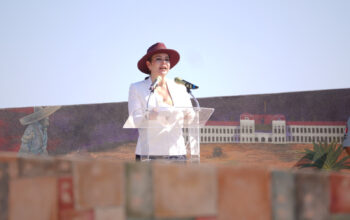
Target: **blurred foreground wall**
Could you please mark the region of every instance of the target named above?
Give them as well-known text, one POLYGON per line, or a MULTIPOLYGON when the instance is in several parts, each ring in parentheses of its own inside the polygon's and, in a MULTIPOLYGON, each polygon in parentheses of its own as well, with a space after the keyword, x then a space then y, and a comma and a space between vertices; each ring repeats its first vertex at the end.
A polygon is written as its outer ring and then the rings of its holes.
POLYGON ((42 158, 37 157, 21 158, 12 153, 0 153, 0 220, 21 220, 25 219, 46 220, 53 220, 60 219, 65 220, 82 219, 86 220, 133 219, 216 220, 245 219, 258 219, 262 220, 277 219, 313 219, 317 220, 342 219, 350 219, 350 177, 349 173, 291 170, 283 170, 241 166, 219 166, 199 164, 144 163, 83 159, 68 159, 48 157, 42 158))

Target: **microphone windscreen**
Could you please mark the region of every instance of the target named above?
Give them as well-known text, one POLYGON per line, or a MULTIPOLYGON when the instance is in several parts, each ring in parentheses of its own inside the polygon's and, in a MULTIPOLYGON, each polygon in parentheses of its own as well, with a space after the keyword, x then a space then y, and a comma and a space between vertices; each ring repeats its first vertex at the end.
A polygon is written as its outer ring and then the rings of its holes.
POLYGON ((177 77, 174 79, 176 83, 181 83, 182 81, 182 79, 178 77, 177 77))

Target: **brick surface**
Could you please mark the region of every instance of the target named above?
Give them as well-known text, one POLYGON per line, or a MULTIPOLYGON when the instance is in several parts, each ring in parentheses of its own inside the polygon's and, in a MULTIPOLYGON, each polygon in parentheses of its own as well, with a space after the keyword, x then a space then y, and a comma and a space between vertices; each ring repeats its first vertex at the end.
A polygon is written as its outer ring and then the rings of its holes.
POLYGON ((0 162, 0 220, 7 220, 8 218, 8 193, 9 187, 8 183, 9 179, 8 169, 8 165, 9 164, 0 162))
POLYGON ((125 220, 124 209, 123 207, 108 207, 106 208, 96 208, 94 211, 94 220, 125 220))
POLYGON ((329 206, 330 202, 329 193, 330 195, 329 187, 329 183, 328 174, 321 172, 297 172, 295 175, 296 199, 296 211, 297 219, 305 219, 326 220, 330 219, 329 206))
POLYGON ((350 213, 350 175, 346 174, 332 173, 330 176, 330 180, 331 200, 331 212, 334 213, 350 213))
POLYGON ((78 162, 74 162, 73 168, 74 182, 74 194, 76 203, 75 204, 77 209, 87 209, 95 207, 114 206, 119 206, 123 205, 124 193, 124 169, 122 163, 117 163, 98 161, 82 161, 78 162))
POLYGON ((19 175, 21 177, 29 177, 48 176, 52 176, 56 175, 56 164, 54 159, 53 158, 37 157, 23 157, 18 159, 18 163, 19 175))
POLYGON ((207 216, 216 215, 217 211, 216 207, 217 195, 216 169, 212 166, 185 165, 165 164, 156 163, 153 167, 153 174, 154 184, 153 188, 154 192, 154 200, 155 218, 180 218, 200 216, 207 216))
POLYGON ((9 201, 9 219, 12 220, 34 219, 37 220, 56 220, 58 215, 57 208, 57 188, 56 179, 53 177, 38 177, 36 178, 26 178, 20 179, 10 180, 9 201))
POLYGON ((94 211, 91 209, 87 209, 89 210, 67 210, 60 212, 60 220, 95 220, 94 217, 94 211))
POLYGON ((295 186, 294 181, 295 181, 293 173, 285 171, 273 171, 271 174, 272 204, 272 219, 279 220, 281 219, 286 220, 292 220, 296 219, 295 212, 295 186))
POLYGON ((141 218, 141 217, 145 218, 149 218, 153 216, 153 190, 152 188, 153 184, 152 179, 151 163, 128 163, 125 168, 126 170, 126 212, 128 217, 141 218))
POLYGON ((217 220, 237 219, 244 220, 244 219, 265 220, 271 220, 270 189, 270 175, 268 171, 264 169, 237 167, 220 167, 218 171, 218 213, 217 220))
POLYGON ((57 183, 58 189, 58 207, 60 212, 66 210, 70 210, 74 209, 74 205, 73 182, 72 177, 60 177, 62 178, 58 178, 58 185, 57 183))

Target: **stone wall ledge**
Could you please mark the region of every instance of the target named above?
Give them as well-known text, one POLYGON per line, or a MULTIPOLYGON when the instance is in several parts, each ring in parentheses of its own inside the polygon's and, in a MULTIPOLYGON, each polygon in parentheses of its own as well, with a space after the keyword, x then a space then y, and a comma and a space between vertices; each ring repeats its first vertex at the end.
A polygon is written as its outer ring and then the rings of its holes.
POLYGON ((16 153, 4 152, 0 154, 0 220, 29 219, 43 220, 54 219, 88 219, 95 220, 118 219, 183 219, 202 220, 253 219, 350 219, 350 174, 346 172, 328 172, 311 170, 281 169, 263 167, 209 164, 181 164, 154 162, 150 163, 142 162, 95 159, 79 155, 72 157, 37 157, 33 156, 23 157, 18 157, 16 153))

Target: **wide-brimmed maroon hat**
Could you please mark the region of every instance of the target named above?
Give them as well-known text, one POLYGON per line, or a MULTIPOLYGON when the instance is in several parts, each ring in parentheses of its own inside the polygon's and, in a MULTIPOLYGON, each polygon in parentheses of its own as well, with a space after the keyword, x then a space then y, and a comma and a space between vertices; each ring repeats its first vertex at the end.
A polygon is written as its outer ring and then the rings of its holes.
POLYGON ((171 49, 167 49, 164 43, 158 42, 160 43, 157 43, 148 48, 146 55, 145 55, 139 60, 138 65, 138 69, 142 72, 148 74, 150 74, 150 71, 147 66, 146 63, 154 54, 159 53, 165 53, 169 55, 170 63, 170 69, 175 66, 178 62, 180 58, 180 57, 179 53, 175 50, 171 49))

